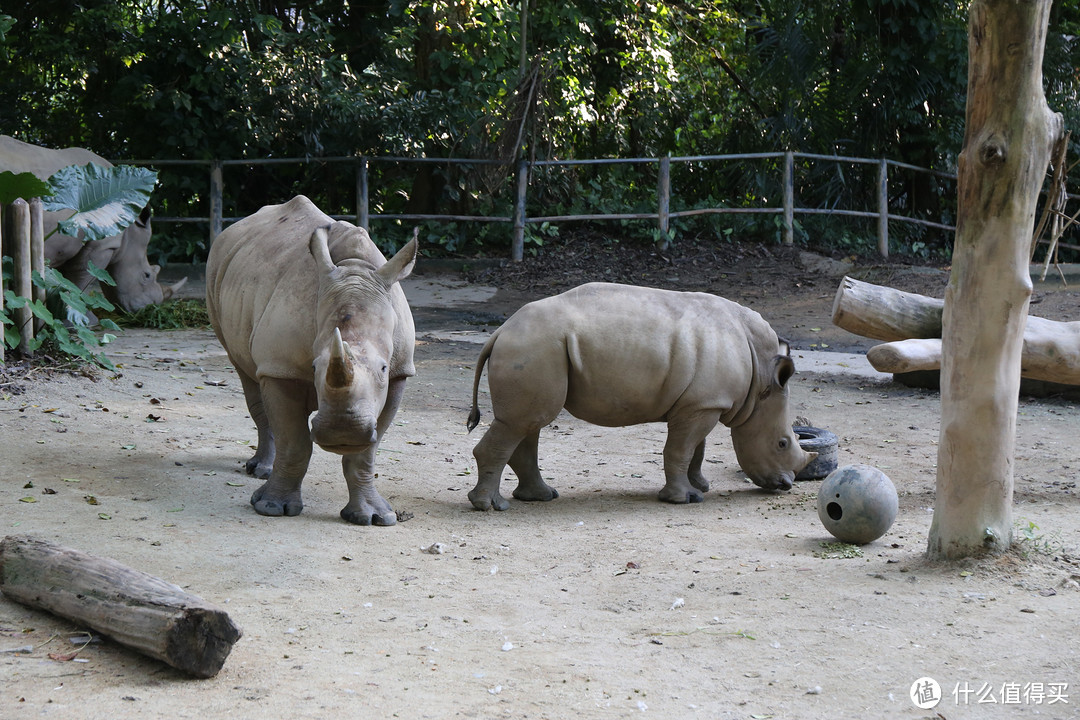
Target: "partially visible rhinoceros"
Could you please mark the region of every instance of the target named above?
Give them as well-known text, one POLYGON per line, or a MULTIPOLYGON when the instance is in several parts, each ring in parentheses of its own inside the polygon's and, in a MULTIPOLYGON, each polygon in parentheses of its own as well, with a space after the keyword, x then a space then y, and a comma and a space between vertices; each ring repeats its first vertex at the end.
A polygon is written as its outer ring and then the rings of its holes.
POLYGON ((342 467, 349 490, 349 501, 339 514, 348 522, 363 525, 394 525, 397 514, 375 489, 375 452, 399 405, 407 378, 415 374, 413 359, 415 337, 412 315, 399 282, 412 271, 418 250, 415 237, 387 262, 363 228, 329 218, 304 196, 297 196, 285 204, 267 206, 224 230, 211 245, 206 268, 207 308, 213 327, 241 381, 250 414, 258 429, 258 450, 245 466, 248 472, 267 479, 250 500, 260 515, 296 515, 302 511, 301 487, 314 444, 342 456, 342 467))
POLYGON ((669 431, 663 453, 666 482, 658 498, 671 503, 701 502, 710 485, 701 472, 707 435, 720 422, 730 428, 738 464, 752 481, 765 489, 791 489, 795 474, 817 456, 801 449, 788 416, 787 382, 795 370, 786 346, 758 313, 712 294, 682 292, 607 283, 592 283, 525 305, 496 330, 483 347, 475 371, 469 431, 479 423, 477 391, 486 362, 494 420, 473 451, 478 465, 478 482, 468 496, 475 508, 505 510, 509 504, 499 493, 502 471, 508 462, 519 480, 513 496, 521 500, 551 500, 559 494, 542 479, 538 465, 538 440, 541 429, 553 421, 563 408, 578 418, 597 425, 614 427, 651 422, 666 422, 669 431))
MULTIPOLYGON (((161 267, 148 263, 147 250, 151 235, 151 211, 148 207, 143 209, 137 221, 126 228, 122 234, 88 242, 59 233, 49 235, 60 221, 71 215, 73 211, 45 213, 45 255, 48 263, 81 289, 86 290, 95 280, 87 270, 88 261, 109 271, 117 286, 102 285, 102 291, 110 301, 129 312, 170 299, 186 283, 186 277, 173 285, 163 286, 156 280, 161 267)), ((0 136, 0 171, 30 172, 43 181, 66 166, 93 164, 105 167, 113 167, 107 160, 83 148, 50 149, 25 143, 9 136, 0 136)))

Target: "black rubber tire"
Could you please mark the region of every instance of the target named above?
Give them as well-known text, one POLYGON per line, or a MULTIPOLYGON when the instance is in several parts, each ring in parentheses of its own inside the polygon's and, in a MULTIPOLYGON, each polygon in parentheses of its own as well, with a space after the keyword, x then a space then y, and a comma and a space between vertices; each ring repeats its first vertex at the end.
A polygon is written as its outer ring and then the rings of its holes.
POLYGON ((825 477, 838 467, 838 439, 835 434, 825 429, 807 426, 793 426, 793 431, 799 439, 800 447, 807 452, 817 452, 818 456, 794 477, 796 481, 821 479, 825 477))

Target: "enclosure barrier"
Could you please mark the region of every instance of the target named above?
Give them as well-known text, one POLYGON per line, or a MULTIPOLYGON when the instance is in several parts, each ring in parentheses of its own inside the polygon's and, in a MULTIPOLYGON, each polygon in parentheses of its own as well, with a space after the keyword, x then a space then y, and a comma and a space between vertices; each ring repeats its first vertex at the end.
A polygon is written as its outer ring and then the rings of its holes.
POLYGON ((785 245, 794 244, 795 215, 838 215, 877 219, 877 250, 884 259, 889 257, 889 221, 904 222, 951 232, 955 226, 889 212, 889 171, 893 168, 928 174, 955 182, 956 175, 891 160, 794 152, 759 153, 631 158, 517 161, 514 173, 516 190, 512 216, 399 213, 373 214, 369 211, 369 168, 372 163, 408 163, 450 165, 505 165, 500 161, 480 159, 377 156, 359 156, 272 158, 225 160, 151 160, 113 161, 117 163, 157 166, 202 165, 209 168, 209 217, 154 217, 158 223, 182 223, 201 222, 209 224, 209 241, 213 240, 225 224, 242 218, 223 216, 223 168, 227 166, 308 163, 334 164, 349 163, 355 166, 355 215, 332 215, 335 219, 350 220, 367 229, 373 219, 416 221, 454 221, 510 224, 512 229, 511 259, 522 260, 526 225, 578 221, 643 220, 657 222, 661 246, 665 245, 672 220, 681 217, 723 214, 773 214, 782 216, 782 237, 785 245), (656 212, 526 216, 530 170, 541 167, 594 165, 657 164, 656 212), (782 200, 780 206, 742 207, 718 206, 671 211, 671 163, 720 162, 781 159, 782 163, 782 200), (796 206, 794 177, 796 159, 878 166, 877 209, 872 211, 835 208, 805 208, 796 206))
MULTIPOLYGON (((13 260, 13 275, 10 287, 6 287, 0 275, 0 311, 4 310, 4 290, 9 289, 17 296, 44 302, 45 289, 34 286, 32 281, 33 273, 44 274, 44 241, 43 204, 39 197, 28 202, 20 198, 0 209, 0 256, 6 250, 13 260)), ((29 346, 41 321, 35 321, 30 307, 13 308, 12 319, 20 334, 19 352, 25 356, 31 355, 29 346)), ((0 363, 5 360, 4 326, 0 321, 0 363)))

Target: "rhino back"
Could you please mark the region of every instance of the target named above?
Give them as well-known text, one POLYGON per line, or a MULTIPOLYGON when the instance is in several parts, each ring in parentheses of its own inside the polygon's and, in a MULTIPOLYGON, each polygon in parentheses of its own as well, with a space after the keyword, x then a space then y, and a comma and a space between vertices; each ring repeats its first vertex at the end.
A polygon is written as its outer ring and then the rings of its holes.
MULTIPOLYGON (((504 333, 516 335, 515 346, 525 338, 533 353, 549 354, 548 365, 558 362, 557 354, 564 353, 569 374, 567 408, 576 415, 596 424, 619 424, 657 420, 677 406, 714 407, 725 411, 740 408, 756 381, 760 354, 771 352, 769 337, 771 329, 757 313, 725 299, 705 293, 690 293, 605 283, 590 283, 554 297, 529 304, 504 325, 504 333)), ((544 372, 534 360, 526 365, 536 372, 544 372)))

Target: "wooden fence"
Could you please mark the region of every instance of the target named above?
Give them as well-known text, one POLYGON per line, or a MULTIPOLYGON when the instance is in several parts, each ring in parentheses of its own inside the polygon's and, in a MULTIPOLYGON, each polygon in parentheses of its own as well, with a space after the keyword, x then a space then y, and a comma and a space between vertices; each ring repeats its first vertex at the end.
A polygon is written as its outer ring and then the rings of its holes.
POLYGON ((526 225, 575 221, 641 220, 655 222, 661 238, 666 238, 672 219, 684 217, 723 214, 770 214, 782 216, 783 243, 790 245, 794 240, 795 216, 800 215, 839 215, 877 219, 877 248, 883 259, 889 256, 889 222, 906 222, 951 232, 955 226, 889 212, 889 173, 892 168, 928 174, 955 182, 956 175, 889 160, 790 152, 761 153, 644 158, 518 161, 514 175, 516 190, 512 216, 397 213, 373 214, 369 211, 370 188, 369 169, 373 163, 407 163, 447 165, 502 165, 496 161, 474 159, 353 156, 310 158, 274 158, 231 160, 153 160, 113 161, 119 163, 154 166, 202 165, 208 167, 209 215, 204 217, 154 217, 155 223, 180 223, 201 222, 209 224, 209 241, 213 240, 226 223, 241 219, 223 216, 224 168, 228 166, 310 163, 355 165, 355 214, 337 215, 334 219, 346 219, 368 229, 372 219, 392 219, 413 222, 423 221, 505 223, 512 225, 511 256, 516 261, 522 259, 526 225), (613 164, 657 164, 656 212, 642 213, 611 213, 528 216, 526 211, 531 168, 613 164), (673 164, 778 160, 783 160, 782 196, 780 205, 753 207, 708 207, 671 211, 671 168, 673 164), (877 166, 877 208, 873 211, 835 208, 806 208, 795 205, 795 163, 796 159, 877 166))
MULTIPOLYGON (((19 198, 0 211, 0 256, 5 252, 13 257, 13 276, 10 288, 16 296, 29 299, 44 301, 45 290, 32 284, 32 272, 43 274, 45 269, 43 207, 39 197, 28 202, 19 198)), ((24 355, 30 355, 28 343, 33 339, 40 322, 35 322, 30 306, 12 309, 10 317, 20 332, 21 339, 19 350, 24 355)), ((0 323, 0 362, 5 360, 5 345, 2 334, 4 326, 0 323)), ((0 281, 0 310, 4 309, 4 284, 0 281)))

